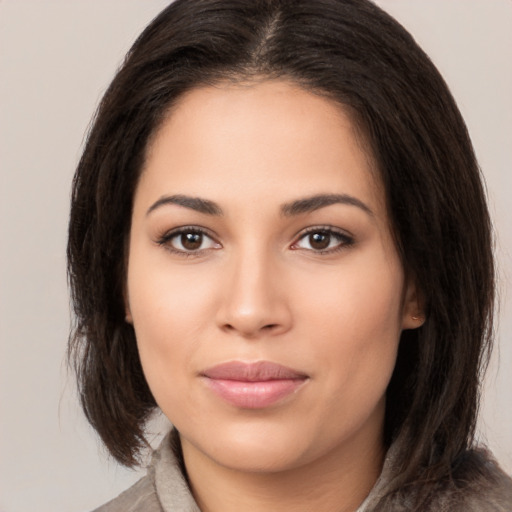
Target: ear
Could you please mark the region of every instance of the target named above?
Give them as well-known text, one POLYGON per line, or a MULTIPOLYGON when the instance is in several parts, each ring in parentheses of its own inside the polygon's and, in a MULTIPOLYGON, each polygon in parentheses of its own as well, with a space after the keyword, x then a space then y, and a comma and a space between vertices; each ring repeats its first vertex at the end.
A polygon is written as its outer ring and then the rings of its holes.
POLYGON ((411 329, 415 329, 423 325, 426 319, 424 307, 424 298, 419 290, 415 280, 412 276, 410 276, 406 285, 402 311, 402 330, 411 329))
POLYGON ((130 237, 129 236, 125 238, 124 247, 124 274, 123 295, 123 299, 125 310, 125 322, 129 324, 133 325, 133 319, 129 302, 128 283, 128 262, 129 248, 130 246, 129 241, 130 237))
POLYGON ((125 284, 125 288, 123 292, 123 300, 125 308, 125 321, 128 323, 133 325, 133 319, 129 302, 128 295, 127 287, 125 284))
POLYGON ((131 313, 131 312, 128 306, 125 309, 125 321, 128 323, 133 325, 133 319, 131 313))

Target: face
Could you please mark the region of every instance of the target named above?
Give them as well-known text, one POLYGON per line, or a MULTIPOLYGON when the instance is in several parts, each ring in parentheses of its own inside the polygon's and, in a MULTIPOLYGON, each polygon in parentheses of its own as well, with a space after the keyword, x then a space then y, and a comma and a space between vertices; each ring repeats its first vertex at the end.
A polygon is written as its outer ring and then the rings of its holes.
POLYGON ((352 457, 382 443, 386 388, 392 373, 401 329, 414 327, 417 310, 414 287, 407 281, 390 232, 382 188, 347 114, 337 105, 289 83, 268 81, 252 84, 229 84, 195 89, 181 98, 152 140, 134 200, 127 275, 127 320, 133 323, 144 372, 157 403, 180 433, 185 453, 196 453, 215 464, 246 471, 279 471, 310 464, 327 457, 352 457))

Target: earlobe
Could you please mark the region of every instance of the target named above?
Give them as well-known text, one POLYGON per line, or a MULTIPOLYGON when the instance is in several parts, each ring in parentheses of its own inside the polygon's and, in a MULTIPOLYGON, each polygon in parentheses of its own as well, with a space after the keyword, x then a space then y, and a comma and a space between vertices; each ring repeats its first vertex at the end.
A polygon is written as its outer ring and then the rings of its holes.
POLYGON ((426 319, 424 307, 424 300, 422 295, 418 290, 416 282, 411 279, 408 284, 405 292, 404 299, 402 321, 402 329, 415 329, 421 327, 424 323, 426 319))
POLYGON ((124 284, 123 294, 123 298, 125 313, 125 322, 129 324, 133 325, 133 318, 131 312, 131 310, 128 297, 128 286, 126 280, 124 284))
POLYGON ((131 312, 130 306, 125 292, 124 296, 125 312, 125 322, 126 322, 133 325, 133 318, 131 312))
POLYGON ((415 329, 421 327, 424 323, 426 319, 424 315, 420 314, 416 314, 418 315, 411 315, 404 317, 403 322, 402 328, 403 330, 410 329, 415 329))

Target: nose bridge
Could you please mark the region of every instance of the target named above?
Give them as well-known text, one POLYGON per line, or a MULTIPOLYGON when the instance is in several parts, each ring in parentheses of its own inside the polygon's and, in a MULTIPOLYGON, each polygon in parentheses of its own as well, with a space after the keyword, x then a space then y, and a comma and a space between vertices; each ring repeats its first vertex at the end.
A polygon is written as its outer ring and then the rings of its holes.
POLYGON ((281 332, 289 327, 290 319, 289 309, 286 300, 286 295, 279 285, 279 267, 276 255, 262 244, 252 241, 241 246, 233 252, 229 262, 230 268, 228 281, 226 285, 220 319, 221 326, 226 329, 233 330, 245 336, 253 336, 264 331, 281 332))

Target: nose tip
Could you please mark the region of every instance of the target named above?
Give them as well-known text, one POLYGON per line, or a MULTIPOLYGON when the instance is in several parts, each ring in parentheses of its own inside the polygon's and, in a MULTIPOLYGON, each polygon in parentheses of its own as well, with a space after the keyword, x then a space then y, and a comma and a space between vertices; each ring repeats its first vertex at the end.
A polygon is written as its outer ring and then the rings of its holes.
POLYGON ((255 338, 263 336, 274 336, 287 331, 291 325, 292 318, 285 287, 281 286, 276 272, 269 263, 257 262, 253 259, 239 265, 232 270, 228 286, 225 287, 222 303, 219 309, 218 324, 223 331, 247 338, 255 338))
POLYGON ((248 317, 243 319, 239 317, 232 323, 226 323, 221 327, 227 332, 238 333, 248 338, 256 337, 260 334, 273 334, 284 330, 282 325, 277 323, 265 324, 260 325, 257 319, 248 317))

